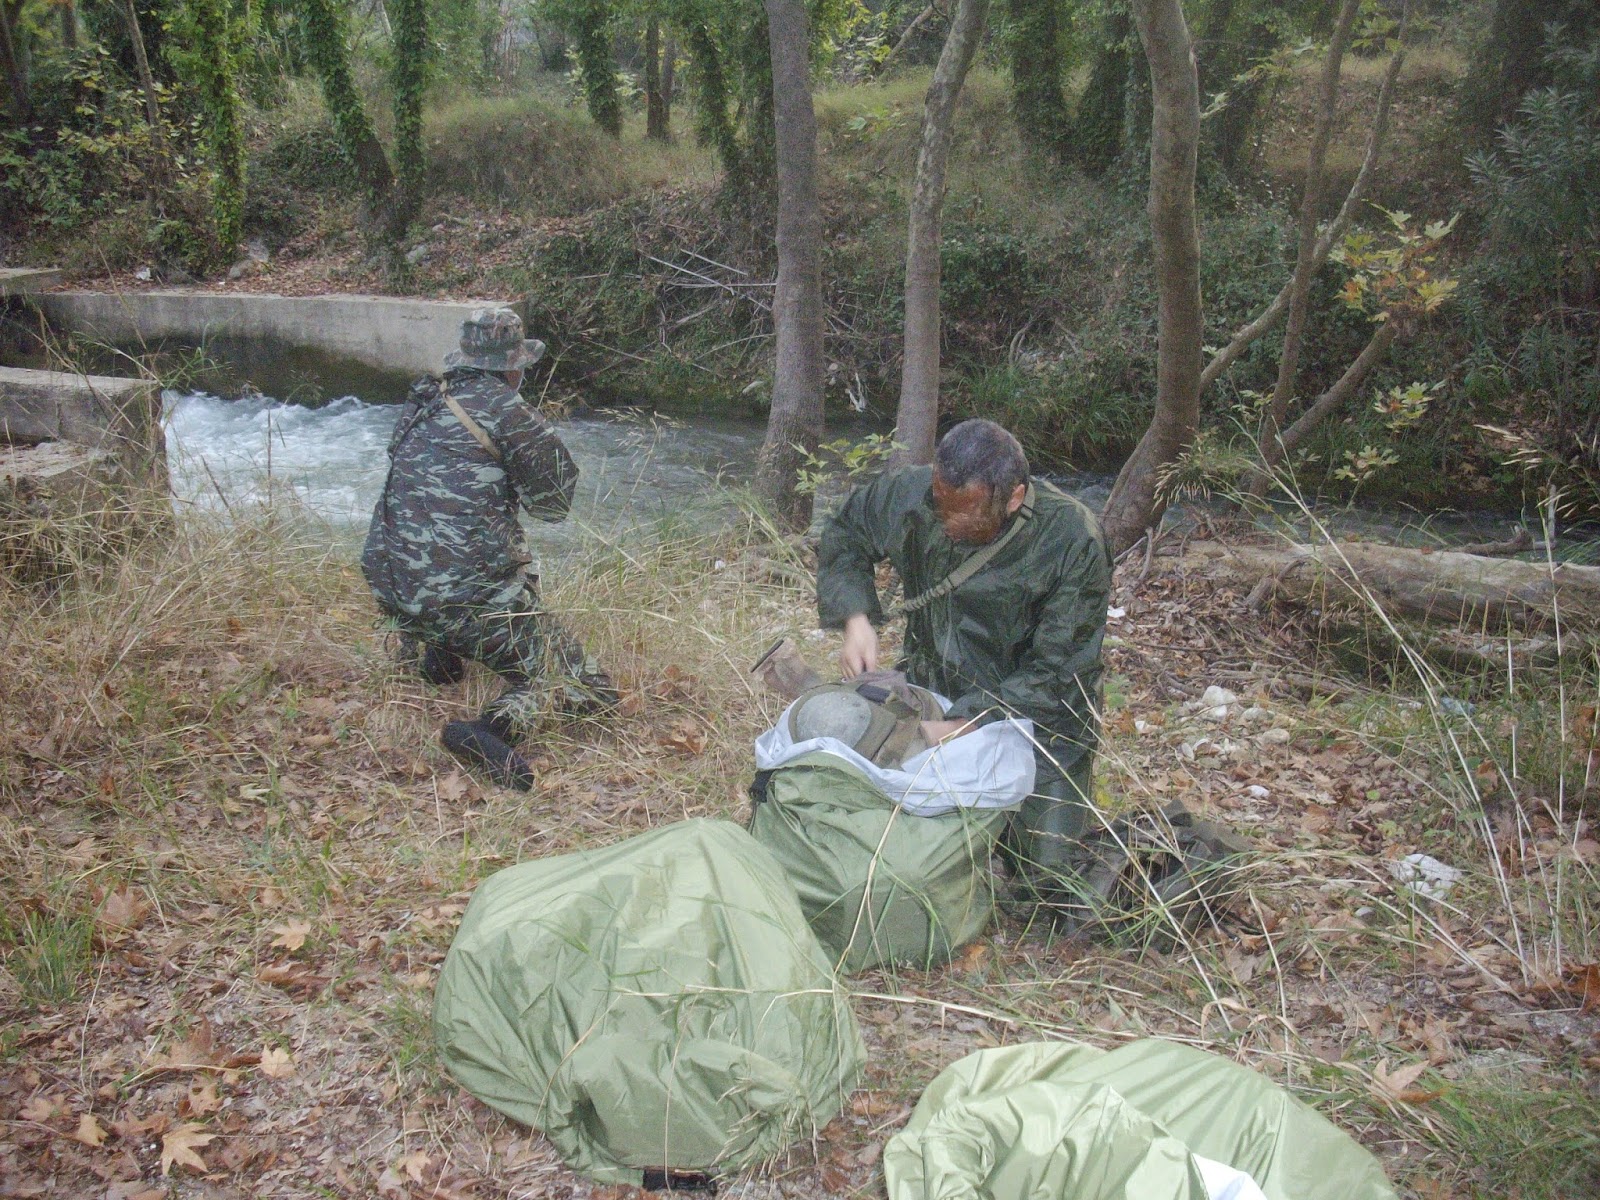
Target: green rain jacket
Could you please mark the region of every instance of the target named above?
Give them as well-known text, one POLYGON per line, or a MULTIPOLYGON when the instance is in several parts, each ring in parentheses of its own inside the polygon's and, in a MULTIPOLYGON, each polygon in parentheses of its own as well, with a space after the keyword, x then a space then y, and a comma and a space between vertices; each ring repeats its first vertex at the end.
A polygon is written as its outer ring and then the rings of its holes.
MULTIPOLYGON (((947 715, 991 720, 1016 715, 1034 721, 1040 784, 1057 778, 1096 746, 1102 648, 1112 568, 1097 521, 1086 505, 1035 479, 1034 515, 1016 537, 962 587, 908 616, 901 667, 912 681, 955 700, 947 715)), ((885 617, 874 583, 874 566, 887 557, 900 576, 907 598, 936 586, 978 548, 955 544, 945 536, 933 505, 931 466, 891 472, 854 491, 824 531, 819 554, 818 605, 822 627, 836 628, 858 613, 881 625, 885 617)))

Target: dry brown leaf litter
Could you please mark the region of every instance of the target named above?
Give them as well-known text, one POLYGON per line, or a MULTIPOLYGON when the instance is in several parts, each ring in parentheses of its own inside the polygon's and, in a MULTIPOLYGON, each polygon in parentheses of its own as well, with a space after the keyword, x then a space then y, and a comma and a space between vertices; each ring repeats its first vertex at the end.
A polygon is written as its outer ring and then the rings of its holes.
MULTIPOLYGON (((118 746, 115 698, 93 722, 39 704, 6 734, 11 762, 0 834, 7 890, 19 912, 48 914, 53 881, 82 879, 93 924, 93 956, 72 1001, 29 1009, 7 976, 0 1000, 9 1033, 0 1081, 0 1195, 419 1196, 627 1196, 569 1173, 541 1139, 495 1115, 442 1078, 431 1056, 428 1016, 433 980, 475 881, 512 861, 614 840, 689 815, 739 815, 749 735, 763 723, 757 704, 645 649, 625 683, 630 703, 616 727, 555 730, 539 756, 540 787, 527 799, 481 787, 429 744, 429 733, 466 698, 393 680, 352 581, 350 603, 293 618, 294 636, 237 634, 226 648, 155 642, 142 648, 174 697, 170 759, 118 746), (691 770, 705 789, 662 796, 657 780, 691 770)), ((943 970, 869 973, 854 982, 871 1060, 865 1085, 817 1138, 746 1189, 751 1196, 874 1195, 881 1188, 880 1151, 932 1075, 971 1050, 1045 1034, 1112 1044, 1134 1036, 1169 1036, 1228 1053, 1336 1104, 1338 1119, 1406 1177, 1450 1172, 1409 1108, 1422 1111, 1484 1055, 1519 1054, 1536 1082, 1543 1064, 1575 1055, 1597 1066, 1596 965, 1574 962, 1529 986, 1496 938, 1494 912, 1435 913, 1438 930, 1382 939, 1371 900, 1395 895, 1383 862, 1411 850, 1429 801, 1427 773, 1308 713, 1303 692, 1280 681, 1311 670, 1294 630, 1250 617, 1238 596, 1159 571, 1125 598, 1108 659, 1119 698, 1108 722, 1106 793, 1148 805, 1178 800, 1235 824, 1266 851, 1251 898, 1226 935, 1203 937, 1186 956, 1109 950, 1052 939, 1007 918, 943 970), (1221 674, 1258 717, 1210 722, 1183 708, 1221 674)), ((1543 849, 1594 862, 1593 839, 1543 849)))

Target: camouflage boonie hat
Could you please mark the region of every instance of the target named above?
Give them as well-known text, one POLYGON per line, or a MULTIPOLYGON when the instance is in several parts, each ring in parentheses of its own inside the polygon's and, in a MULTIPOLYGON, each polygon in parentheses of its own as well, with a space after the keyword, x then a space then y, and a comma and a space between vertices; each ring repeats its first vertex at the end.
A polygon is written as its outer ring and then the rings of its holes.
POLYGON ((504 308, 481 308, 462 324, 459 349, 446 354, 444 364, 446 369, 464 366, 493 371, 514 371, 536 363, 545 352, 545 343, 535 339, 525 339, 522 319, 512 310, 504 308))

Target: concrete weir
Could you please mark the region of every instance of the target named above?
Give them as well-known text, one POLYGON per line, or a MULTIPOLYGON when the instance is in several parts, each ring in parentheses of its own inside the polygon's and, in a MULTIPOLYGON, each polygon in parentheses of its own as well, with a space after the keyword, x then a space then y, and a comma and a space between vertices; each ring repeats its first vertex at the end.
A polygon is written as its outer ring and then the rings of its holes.
POLYGON ((427 301, 358 295, 293 296, 157 290, 121 293, 60 291, 31 294, 29 300, 59 332, 82 333, 113 345, 150 344, 169 339, 203 344, 210 336, 239 340, 257 339, 302 347, 374 368, 418 374, 438 372, 442 355, 458 343, 461 322, 476 308, 495 301, 427 301))
POLYGON ((150 381, 0 367, 0 571, 19 578, 52 578, 67 571, 77 559, 171 520, 159 387, 150 381))

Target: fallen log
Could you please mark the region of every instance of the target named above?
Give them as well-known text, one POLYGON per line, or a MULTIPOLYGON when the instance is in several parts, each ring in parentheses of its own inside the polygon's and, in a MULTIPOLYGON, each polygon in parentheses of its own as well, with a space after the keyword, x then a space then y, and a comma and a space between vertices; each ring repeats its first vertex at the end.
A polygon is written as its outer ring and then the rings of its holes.
POLYGON ((1278 598, 1312 606, 1381 608, 1387 615, 1467 627, 1495 636, 1509 630, 1535 633, 1560 628, 1579 633, 1600 632, 1600 567, 1494 558, 1451 551, 1430 551, 1361 542, 1316 545, 1236 546, 1211 545, 1191 548, 1190 557, 1202 557, 1211 573, 1234 574, 1255 584, 1249 598, 1253 606, 1278 598))

